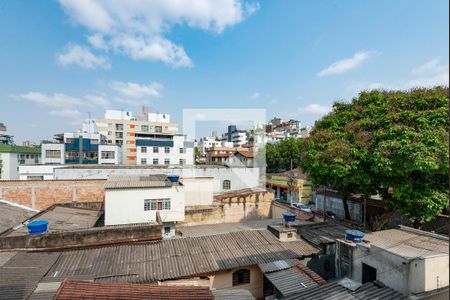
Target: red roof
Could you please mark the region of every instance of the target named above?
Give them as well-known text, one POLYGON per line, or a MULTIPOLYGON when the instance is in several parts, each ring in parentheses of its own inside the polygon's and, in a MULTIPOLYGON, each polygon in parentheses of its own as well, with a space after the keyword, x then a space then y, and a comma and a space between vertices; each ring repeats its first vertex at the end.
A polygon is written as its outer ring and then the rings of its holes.
POLYGON ((253 158, 254 156, 254 152, 248 151, 238 151, 236 152, 247 158, 253 158))
POLYGON ((81 281, 66 279, 60 287, 54 299, 64 300, 73 299, 121 299, 136 300, 141 299, 164 300, 180 299, 184 300, 215 299, 208 287, 192 286, 163 286, 144 284, 110 283, 104 283, 81 281))
POLYGON ((296 267, 305 273, 317 283, 320 285, 320 284, 324 284, 326 283, 325 279, 324 279, 319 275, 302 263, 299 263, 296 267))

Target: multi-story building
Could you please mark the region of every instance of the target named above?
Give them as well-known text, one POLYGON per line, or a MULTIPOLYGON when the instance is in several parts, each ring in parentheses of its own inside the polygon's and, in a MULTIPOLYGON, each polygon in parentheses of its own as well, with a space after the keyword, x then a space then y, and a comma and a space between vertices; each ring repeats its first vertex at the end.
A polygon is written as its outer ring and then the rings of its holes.
POLYGON ((4 144, 0 146, 0 180, 15 180, 19 179, 19 166, 24 165, 39 164, 41 159, 40 151, 41 153, 40 147, 27 147, 12 145, 4 144))
POLYGON ((152 113, 145 112, 141 113, 135 118, 130 111, 107 110, 105 114, 104 118, 97 118, 88 124, 89 130, 94 129, 93 132, 98 132, 102 134, 106 137, 106 143, 110 145, 122 145, 122 160, 124 164, 137 164, 137 145, 136 143, 137 135, 153 135, 156 139, 162 136, 172 136, 178 133, 178 124, 170 122, 170 115, 166 114, 152 113))
POLYGON ((194 143, 186 140, 186 136, 179 134, 164 134, 136 133, 136 163, 139 165, 194 165, 194 143))
POLYGON ((198 149, 201 156, 205 156, 206 154, 207 149, 215 147, 233 147, 233 142, 229 142, 220 138, 216 136, 209 136, 201 138, 200 138, 197 144, 198 149))
POLYGON ((230 142, 233 143, 233 147, 239 147, 243 145, 248 143, 248 136, 247 131, 243 130, 238 130, 236 126, 237 125, 229 125, 228 128, 227 132, 222 135, 222 141, 226 142, 230 142))
POLYGON ((121 150, 120 146, 114 145, 105 145, 106 141, 105 137, 98 133, 76 132, 74 133, 67 133, 55 135, 56 143, 46 143, 42 144, 42 163, 45 164, 121 164, 121 150))
POLYGON ((6 134, 7 128, 4 124, 5 123, 0 123, 0 145, 2 145, 7 144, 5 145, 13 144, 13 136, 6 134))

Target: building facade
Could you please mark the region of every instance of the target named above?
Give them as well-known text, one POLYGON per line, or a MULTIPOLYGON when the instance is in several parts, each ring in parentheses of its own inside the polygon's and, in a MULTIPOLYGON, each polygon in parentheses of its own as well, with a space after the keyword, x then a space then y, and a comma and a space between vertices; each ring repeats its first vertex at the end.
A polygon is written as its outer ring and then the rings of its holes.
POLYGON ((27 147, 12 145, 2 144, 4 145, 0 145, 0 180, 15 180, 19 179, 19 166, 24 165, 31 165, 40 164, 41 160, 41 152, 40 148, 36 147, 27 147))
POLYGON ((136 163, 139 165, 178 165, 185 166, 194 164, 194 143, 187 140, 185 135, 175 134, 158 134, 136 133, 136 163))
POLYGON ((142 113, 135 117, 134 118, 132 113, 128 111, 111 110, 107 110, 105 114, 104 118, 98 118, 92 121, 95 125, 88 124, 88 128, 94 127, 94 131, 103 134, 106 138, 106 143, 112 145, 118 145, 122 146, 122 162, 125 164, 133 165, 137 164, 137 135, 153 135, 157 136, 166 135, 171 136, 179 133, 178 124, 170 122, 170 115, 166 114, 152 113, 142 113))

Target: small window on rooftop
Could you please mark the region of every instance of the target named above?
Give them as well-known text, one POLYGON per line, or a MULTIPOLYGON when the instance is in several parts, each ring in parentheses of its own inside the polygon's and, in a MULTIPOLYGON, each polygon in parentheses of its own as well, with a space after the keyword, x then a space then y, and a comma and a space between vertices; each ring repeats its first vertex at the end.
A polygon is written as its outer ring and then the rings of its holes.
POLYGON ((233 274, 232 285, 235 286, 239 285, 246 284, 250 283, 250 271, 247 269, 242 269, 235 271, 233 274))
POLYGON ((229 180, 224 180, 223 183, 223 190, 230 190, 231 188, 231 181, 229 180))

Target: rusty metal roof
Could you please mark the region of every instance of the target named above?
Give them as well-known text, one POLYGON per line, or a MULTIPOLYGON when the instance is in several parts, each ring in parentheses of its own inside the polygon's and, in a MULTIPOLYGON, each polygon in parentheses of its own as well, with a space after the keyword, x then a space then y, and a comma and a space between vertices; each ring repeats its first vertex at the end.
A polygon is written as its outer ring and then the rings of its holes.
POLYGON ((187 300, 211 300, 215 298, 208 287, 192 286, 163 286, 144 284, 110 283, 99 283, 83 281, 65 280, 59 289, 54 300, 97 299, 121 299, 138 300, 143 299, 166 300, 174 299, 187 300))
POLYGON ((105 189, 115 189, 138 188, 146 188, 165 187, 169 187, 181 184, 178 182, 172 182, 168 180, 167 175, 128 175, 126 176, 112 176, 106 181, 105 185, 105 189))
POLYGON ((90 276, 92 280, 115 282, 143 283, 187 277, 223 270, 287 259, 299 258, 316 254, 320 251, 302 240, 287 242, 281 242, 267 230, 252 230, 217 235, 187 238, 182 238, 136 244, 108 246, 100 248, 65 251, 47 274, 46 277, 61 278, 73 276, 90 276))

